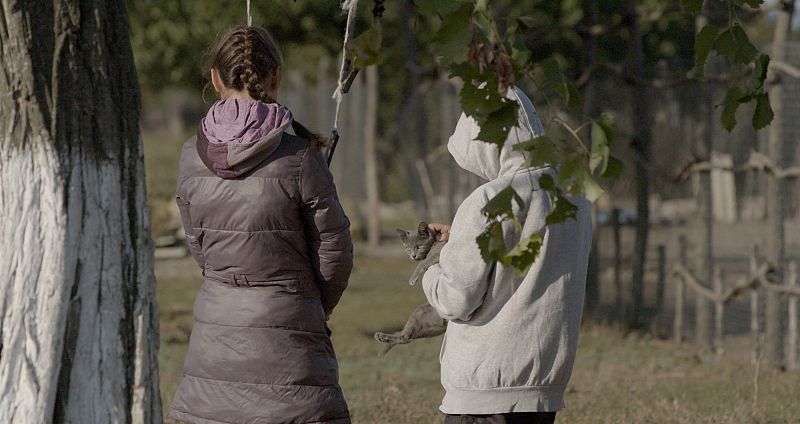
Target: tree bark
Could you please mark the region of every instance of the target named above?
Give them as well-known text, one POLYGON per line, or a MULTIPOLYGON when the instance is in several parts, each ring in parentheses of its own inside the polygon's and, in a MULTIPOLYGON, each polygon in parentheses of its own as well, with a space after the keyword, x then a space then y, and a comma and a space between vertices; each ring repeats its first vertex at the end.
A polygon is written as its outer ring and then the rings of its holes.
MULTIPOLYGON (((777 276, 781 277, 785 256, 785 246, 784 227, 786 183, 771 173, 767 178, 767 189, 766 196, 769 230, 767 240, 767 260, 777 268, 777 276)), ((772 364, 777 366, 781 365, 783 356, 781 338, 782 304, 780 294, 767 289, 765 311, 765 359, 772 364)), ((783 105, 784 101, 782 75, 772 74, 775 79, 770 91, 770 101, 775 116, 769 128, 767 154, 776 166, 781 166, 784 139, 783 128, 783 105)), ((785 62, 786 54, 786 41, 791 28, 791 23, 795 0, 781 0, 771 48, 771 60, 785 62)))
POLYGON ((380 217, 380 202, 378 186, 377 157, 376 149, 377 139, 377 130, 378 108, 377 102, 378 94, 378 72, 376 66, 370 66, 365 70, 366 78, 366 98, 364 134, 365 177, 367 204, 367 239, 370 247, 377 247, 380 243, 381 232, 380 217))
POLYGON ((2 0, 0 7, 0 124, 0 250, 0 300, 0 339, 0 422, 148 423, 162 421, 157 368, 158 326, 154 289, 149 214, 145 196, 143 155, 139 132, 139 94, 129 37, 129 27, 124 1, 64 0, 41 2, 2 0))
MULTIPOLYGON (((643 302, 643 292, 649 230, 649 199, 650 189, 651 139, 649 119, 650 107, 646 87, 636 84, 631 84, 630 91, 633 120, 633 135, 632 145, 636 157, 635 162, 635 173, 637 205, 637 215, 635 241, 633 261, 632 302, 630 313, 628 319, 628 326, 632 328, 638 328, 642 326, 641 317, 643 302)), ((644 62, 643 43, 636 0, 627 0, 626 5, 626 20, 629 26, 630 38, 628 47, 631 73, 636 80, 644 79, 644 62)))

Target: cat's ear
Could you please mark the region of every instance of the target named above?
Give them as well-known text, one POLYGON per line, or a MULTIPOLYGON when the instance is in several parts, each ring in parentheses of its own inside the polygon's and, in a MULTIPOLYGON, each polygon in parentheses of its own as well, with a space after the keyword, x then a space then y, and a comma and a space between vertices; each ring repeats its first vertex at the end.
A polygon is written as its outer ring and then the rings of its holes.
POLYGON ((418 228, 418 232, 420 236, 426 237, 430 236, 430 230, 427 223, 423 221, 419 224, 418 228))
POLYGON ((406 242, 406 241, 408 237, 408 232, 404 230, 398 228, 396 230, 401 240, 401 241, 406 242))

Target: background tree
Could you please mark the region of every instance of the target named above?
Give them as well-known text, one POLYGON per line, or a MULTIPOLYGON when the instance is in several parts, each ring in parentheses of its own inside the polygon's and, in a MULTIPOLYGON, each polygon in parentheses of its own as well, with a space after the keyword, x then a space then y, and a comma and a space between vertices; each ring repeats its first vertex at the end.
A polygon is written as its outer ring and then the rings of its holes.
POLYGON ((46 2, 4 0, 0 6, 0 60, 4 64, 0 79, 0 197, 0 273, 5 276, 0 282, 0 347, 0 422, 15 423, 71 422, 78 423, 148 423, 161 421, 157 365, 158 325, 155 301, 149 213, 145 195, 143 158, 139 130, 139 93, 130 42, 127 13, 123 1, 103 0, 58 0, 46 2))

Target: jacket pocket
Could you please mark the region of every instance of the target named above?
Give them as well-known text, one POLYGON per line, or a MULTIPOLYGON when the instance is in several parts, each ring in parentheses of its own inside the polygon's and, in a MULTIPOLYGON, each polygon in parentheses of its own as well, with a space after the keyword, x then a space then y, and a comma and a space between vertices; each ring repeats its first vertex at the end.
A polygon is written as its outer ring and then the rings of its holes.
POLYGON ((287 279, 271 280, 259 281, 255 281, 248 279, 247 284, 250 287, 272 287, 281 288, 287 292, 292 293, 297 293, 301 291, 301 284, 298 278, 289 278, 287 279))

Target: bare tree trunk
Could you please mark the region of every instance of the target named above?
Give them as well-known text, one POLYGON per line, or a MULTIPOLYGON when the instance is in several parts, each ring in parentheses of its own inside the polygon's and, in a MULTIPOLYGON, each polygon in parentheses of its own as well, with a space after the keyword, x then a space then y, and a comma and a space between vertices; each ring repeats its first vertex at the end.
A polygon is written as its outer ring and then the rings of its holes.
MULTIPOLYGON (((701 280, 711 285, 714 265, 713 250, 713 233, 714 223, 712 205, 712 196, 711 175, 710 171, 703 171, 697 177, 699 181, 699 190, 696 197, 698 214, 699 230, 699 238, 695 255, 695 265, 697 274, 701 280)), ((707 87, 697 87, 699 110, 697 114, 699 121, 696 126, 696 133, 693 143, 695 156, 704 160, 710 160, 713 147, 713 139, 710 129, 710 117, 713 116, 712 101, 707 87)), ((695 297, 695 342, 701 349, 706 350, 710 349, 711 316, 710 303, 705 297, 699 295, 695 297)))
MULTIPOLYGON (((786 184, 780 179, 776 178, 774 174, 768 174, 767 179, 767 190, 766 195, 769 229, 769 237, 767 237, 767 260, 776 267, 779 278, 783 275, 782 269, 784 264, 785 254, 785 246, 784 227, 786 184)), ((774 291, 767 290, 765 294, 766 301, 765 310, 765 330, 766 342, 764 351, 766 360, 774 365, 781 365, 783 356, 781 341, 782 333, 781 329, 782 305, 780 295, 774 291)), ((784 93, 780 75, 770 75, 776 79, 770 90, 770 99, 772 108, 774 112, 774 118, 769 128, 767 154, 776 165, 782 165, 782 157, 784 137, 783 131, 784 93)), ((771 58, 775 61, 785 61, 786 53, 786 40, 791 29, 792 14, 794 9, 794 0, 782 0, 776 23, 772 45, 771 58)))
POLYGON ((365 70, 366 78, 366 99, 364 135, 365 177, 367 204, 367 239, 370 247, 377 247, 380 243, 381 232, 380 215, 380 204, 378 184, 377 159, 376 149, 377 139, 377 127, 378 107, 377 103, 378 91, 378 74, 377 67, 371 66, 365 70))
MULTIPOLYGON (((636 232, 633 261, 632 298, 632 303, 627 325, 632 328, 642 327, 641 316, 643 304, 643 292, 649 230, 649 211, 651 148, 651 139, 649 119, 650 109, 647 88, 638 84, 632 84, 630 90, 633 119, 633 128, 634 134, 632 144, 636 156, 635 165, 637 208, 636 232)), ((631 74, 637 79, 644 79, 644 62, 643 43, 636 0, 627 0, 626 7, 627 20, 630 30, 629 52, 630 68, 631 74)))
MULTIPOLYGON (((598 252, 599 232, 597 225, 597 208, 595 204, 592 212, 593 230, 591 247, 589 259, 587 276, 585 309, 588 316, 593 316, 599 303, 600 295, 599 262, 598 252)), ((594 63, 598 44, 595 36, 590 34, 584 37, 582 51, 583 60, 582 69, 590 69, 594 63)), ((590 73, 582 88, 583 106, 583 115, 588 116, 593 116, 595 112, 595 99, 593 87, 593 80, 590 73)), ((591 28, 596 24, 597 16, 597 11, 594 0, 582 0, 583 19, 581 24, 586 28, 591 28)))
MULTIPOLYGON (((439 90, 439 140, 443 146, 447 145, 449 138, 455 127, 454 104, 456 103, 453 86, 447 78, 446 73, 442 72, 439 76, 438 86, 439 90)), ((450 160, 446 161, 441 161, 439 166, 440 172, 439 184, 444 201, 442 207, 442 216, 436 218, 443 222, 450 223, 454 215, 456 207, 454 200, 454 193, 457 182, 457 166, 450 160)))
POLYGON ((417 91, 423 71, 422 66, 419 62, 416 32, 413 27, 415 18, 414 5, 412 1, 403 1, 400 7, 399 14, 401 23, 404 27, 404 43, 407 58, 406 62, 407 72, 411 75, 405 89, 408 94, 400 110, 408 110, 412 113, 407 115, 409 124, 406 133, 398 132, 396 136, 400 139, 399 143, 403 146, 407 172, 411 186, 413 198, 417 206, 416 211, 424 211, 425 219, 430 219, 432 205, 428 204, 421 181, 416 170, 416 160, 425 155, 426 147, 426 117, 424 96, 420 95, 417 91))
POLYGON ((0 4, 0 56, 4 72, 0 73, 0 243, 0 300, 0 338, 0 423, 149 423, 162 421, 157 368, 158 327, 154 290, 149 215, 145 193, 142 149, 139 133, 139 93, 128 34, 129 28, 124 1, 60 0, 45 2, 3 0, 0 4))

